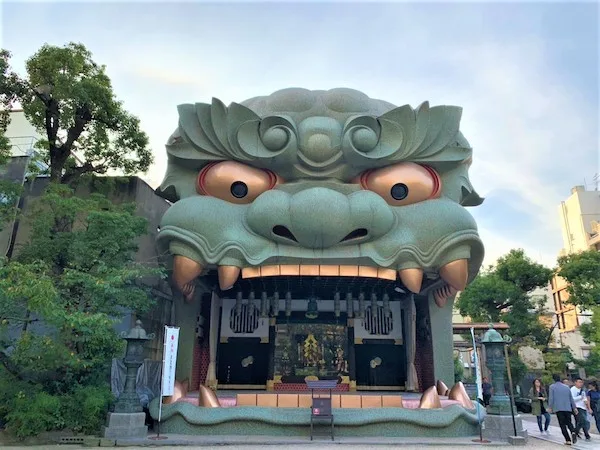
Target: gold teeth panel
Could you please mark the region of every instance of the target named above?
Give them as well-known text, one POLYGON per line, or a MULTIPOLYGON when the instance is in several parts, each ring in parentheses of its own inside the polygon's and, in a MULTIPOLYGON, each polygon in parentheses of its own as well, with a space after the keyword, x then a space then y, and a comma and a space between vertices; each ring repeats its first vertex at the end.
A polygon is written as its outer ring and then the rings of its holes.
POLYGON ((378 278, 388 280, 396 280, 397 270, 364 266, 331 265, 269 265, 267 266, 242 268, 242 278, 246 279, 250 278, 280 276, 332 276, 353 277, 378 278))

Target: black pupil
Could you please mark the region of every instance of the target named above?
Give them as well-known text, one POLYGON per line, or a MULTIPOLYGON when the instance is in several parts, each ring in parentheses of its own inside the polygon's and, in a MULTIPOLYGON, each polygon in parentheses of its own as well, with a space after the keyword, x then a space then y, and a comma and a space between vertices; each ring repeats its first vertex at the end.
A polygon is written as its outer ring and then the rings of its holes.
POLYGON ((398 183, 391 187, 391 196, 396 200, 401 200, 405 199, 408 195, 409 189, 408 191, 408 187, 404 184, 402 183, 398 183))
POLYGON ((245 197, 248 193, 248 189, 247 185, 243 182, 239 181, 235 181, 231 186, 230 190, 232 195, 237 198, 241 198, 245 197))

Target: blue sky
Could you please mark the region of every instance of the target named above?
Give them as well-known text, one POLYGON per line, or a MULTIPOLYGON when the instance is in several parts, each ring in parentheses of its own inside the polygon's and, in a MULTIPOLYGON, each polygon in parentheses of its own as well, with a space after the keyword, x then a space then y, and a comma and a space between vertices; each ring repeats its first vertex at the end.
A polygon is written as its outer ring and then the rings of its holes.
POLYGON ((422 103, 462 105, 463 109, 462 130, 474 149, 474 163, 470 170, 473 184, 486 201, 481 207, 470 209, 478 221, 487 252, 486 264, 514 247, 522 247, 535 259, 552 266, 562 243, 558 218, 558 203, 569 195, 570 187, 588 181, 600 170, 598 134, 598 6, 593 3, 347 3, 340 2, 264 3, 169 3, 115 2, 97 3, 5 2, 2 11, 2 46, 14 52, 13 67, 21 72, 25 62, 45 41, 59 46, 69 41, 83 42, 93 53, 96 61, 106 65, 118 97, 140 118, 156 156, 156 163, 144 177, 155 187, 162 179, 166 158, 163 145, 177 124, 176 105, 189 102, 209 102, 214 95, 228 104, 291 86, 319 89, 350 87, 398 105, 422 103))

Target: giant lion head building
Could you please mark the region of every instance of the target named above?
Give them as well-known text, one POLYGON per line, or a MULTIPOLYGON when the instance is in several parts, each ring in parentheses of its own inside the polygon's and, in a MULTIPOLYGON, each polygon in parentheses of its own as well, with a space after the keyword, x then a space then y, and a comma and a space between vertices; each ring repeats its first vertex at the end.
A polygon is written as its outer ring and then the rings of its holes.
POLYGON ((168 164, 165 177, 157 193, 173 203, 162 219, 157 245, 172 272, 172 282, 183 296, 174 321, 182 327, 177 378, 190 380, 192 391, 202 384, 219 391, 297 392, 305 388, 305 380, 337 380, 337 392, 423 392, 439 381, 453 386, 452 307, 454 296, 476 276, 485 255, 475 222, 466 208, 482 204, 467 175, 474 152, 460 130, 461 108, 454 106, 397 106, 350 89, 315 91, 293 88, 226 106, 220 101, 178 105, 179 124, 167 142, 168 164))

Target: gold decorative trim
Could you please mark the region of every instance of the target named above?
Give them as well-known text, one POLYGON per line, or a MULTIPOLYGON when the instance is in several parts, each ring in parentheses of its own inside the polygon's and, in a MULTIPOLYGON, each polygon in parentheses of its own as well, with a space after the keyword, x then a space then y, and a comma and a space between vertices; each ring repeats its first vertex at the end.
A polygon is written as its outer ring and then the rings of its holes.
POLYGON ((342 376, 341 379, 341 384, 350 384, 350 380, 349 376, 342 376))
POLYGON ((355 345, 359 345, 363 344, 363 338, 356 338, 354 339, 354 343, 355 345))
POLYGON ((229 338, 225 336, 221 336, 220 339, 220 343, 228 343, 229 338))
POLYGON ((282 383, 282 376, 280 375, 275 375, 274 378, 274 383, 282 383))
POLYGON ((242 269, 242 278, 246 279, 250 278, 280 276, 332 276, 353 277, 376 278, 388 280, 397 280, 397 271, 392 269, 367 266, 335 265, 304 265, 271 265, 248 267, 242 269))
POLYGON ((262 277, 275 276, 279 276, 280 274, 280 266, 278 265, 267 265, 269 266, 264 266, 260 267, 260 272, 262 277))
POLYGON ((397 339, 394 340, 394 345, 403 345, 403 339, 401 338, 397 339))
POLYGON ((269 319, 269 326, 275 326, 276 324, 276 319, 277 318, 273 317, 269 319))
POLYGON ((356 382, 355 380, 350 380, 349 387, 349 391, 352 392, 353 392, 357 391, 357 387, 356 382))
POLYGON ((266 390, 269 391, 274 391, 274 380, 267 380, 266 386, 266 390))
POLYGON ((228 384, 226 385, 218 385, 218 389, 221 390, 266 390, 266 385, 240 385, 228 384))
POLYGON ((269 338, 268 336, 264 336, 260 338, 260 343, 269 343, 269 338))
POLYGON ((401 386, 356 386, 356 390, 361 391, 405 391, 405 386, 403 385, 399 385, 401 386))

